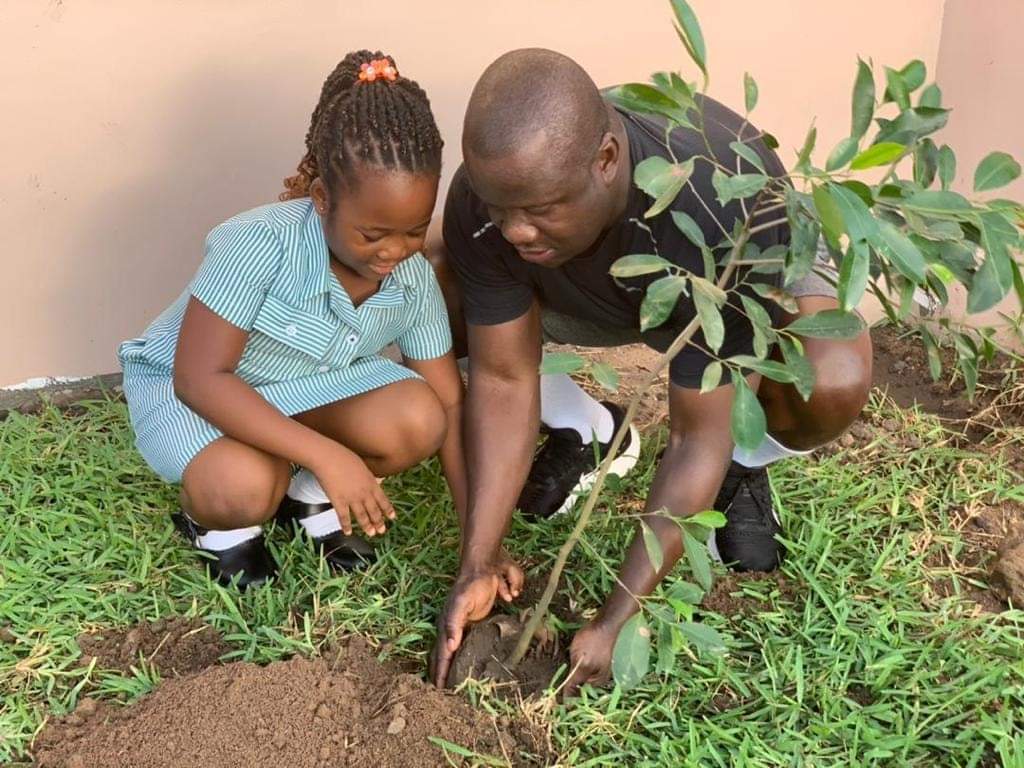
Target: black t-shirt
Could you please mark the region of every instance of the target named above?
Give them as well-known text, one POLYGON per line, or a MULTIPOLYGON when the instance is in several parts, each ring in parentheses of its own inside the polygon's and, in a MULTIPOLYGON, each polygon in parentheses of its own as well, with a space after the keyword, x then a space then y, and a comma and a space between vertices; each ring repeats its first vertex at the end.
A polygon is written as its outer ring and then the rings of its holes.
MULTIPOLYGON (((671 218, 671 210, 684 211, 696 221, 710 246, 725 239, 705 205, 730 232, 736 219, 743 216, 739 200, 720 206, 711 182, 713 168, 707 161, 697 160, 691 180, 704 205, 687 185, 667 211, 645 221, 642 216, 654 201, 632 183, 625 215, 605 232, 596 248, 554 269, 524 261, 489 220, 485 206, 470 187, 464 168, 459 168, 449 188, 444 215, 443 234, 451 263, 461 283, 467 322, 478 325, 500 324, 522 316, 536 298, 540 306, 608 328, 639 329, 639 310, 646 286, 664 273, 625 279, 612 277, 608 270, 617 259, 633 253, 655 253, 693 273, 706 277, 702 252, 681 233, 671 218)), ((786 172, 777 156, 759 140, 748 141, 759 132, 740 116, 710 98, 705 98, 704 118, 707 137, 718 161, 729 168, 736 168, 736 154, 729 146, 740 132, 762 160, 769 175, 781 176, 786 172)), ((655 154, 672 160, 664 144, 665 124, 657 119, 619 110, 627 133, 632 166, 655 154)), ((726 336, 717 357, 752 353, 753 332, 749 320, 738 309, 742 301, 732 293, 722 313, 726 336)), ((688 388, 699 387, 704 368, 713 358, 706 350, 702 333, 670 365, 672 383, 688 388)), ((672 315, 664 325, 643 333, 644 342, 661 352, 696 313, 692 298, 682 295, 672 315)), ((708 153, 703 137, 694 129, 678 128, 671 132, 671 147, 678 161, 708 153)), ((763 249, 788 242, 788 228, 781 226, 757 233, 751 240, 763 249)), ((762 303, 771 315, 777 316, 776 305, 760 298, 745 286, 740 291, 762 303)), ((740 167, 743 173, 758 172, 744 159, 740 167)), ((776 275, 757 275, 759 282, 774 282, 776 275)))

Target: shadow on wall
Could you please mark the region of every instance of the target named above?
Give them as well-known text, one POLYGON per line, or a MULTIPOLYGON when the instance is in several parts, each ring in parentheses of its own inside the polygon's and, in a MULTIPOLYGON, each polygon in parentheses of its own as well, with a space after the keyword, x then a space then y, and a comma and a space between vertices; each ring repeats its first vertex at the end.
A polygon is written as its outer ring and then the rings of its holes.
POLYGON ((93 257, 66 263, 52 313, 58 328, 90 329, 86 343, 105 347, 83 357, 110 355, 110 371, 118 367, 114 353, 120 340, 138 335, 187 285, 202 259, 204 239, 209 230, 232 215, 275 200, 282 189, 281 179, 290 173, 302 155, 309 115, 319 92, 320 82, 296 77, 302 89, 284 89, 280 71, 274 78, 260 76, 250 60, 197 69, 181 80, 176 97, 167 99, 163 113, 140 121, 141 126, 154 126, 154 157, 130 182, 116 186, 97 185, 103 196, 96 199, 76 251, 93 257), (107 277, 101 283, 90 277, 98 270, 107 277), (81 296, 80 286, 90 286, 92 295, 81 296), (182 252, 182 241, 191 245, 182 252))

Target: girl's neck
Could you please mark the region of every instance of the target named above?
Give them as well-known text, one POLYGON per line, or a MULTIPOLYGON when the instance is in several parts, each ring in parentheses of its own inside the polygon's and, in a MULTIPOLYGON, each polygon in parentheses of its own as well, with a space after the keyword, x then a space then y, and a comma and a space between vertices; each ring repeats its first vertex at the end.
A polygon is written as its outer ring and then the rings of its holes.
POLYGON ((351 299, 353 306, 357 307, 374 295, 380 287, 380 282, 368 279, 355 272, 337 260, 332 254, 329 260, 329 266, 339 283, 351 299))

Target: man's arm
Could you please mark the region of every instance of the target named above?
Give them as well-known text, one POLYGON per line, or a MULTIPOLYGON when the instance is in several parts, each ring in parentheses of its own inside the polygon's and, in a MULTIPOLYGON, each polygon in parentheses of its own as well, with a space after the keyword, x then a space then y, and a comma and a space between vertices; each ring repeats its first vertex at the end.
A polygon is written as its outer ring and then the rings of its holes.
POLYGON ((518 584, 508 585, 502 577, 502 545, 516 501, 528 473, 537 440, 539 424, 539 368, 541 349, 539 311, 535 302, 522 317, 498 325, 468 327, 469 376, 464 429, 469 483, 468 510, 461 554, 460 571, 438 622, 438 635, 432 658, 432 678, 437 686, 444 686, 452 657, 460 644, 466 626, 487 616, 499 591, 507 601, 518 592, 518 584))
MULTIPOLYGON (((735 390, 732 385, 722 386, 706 394, 669 384, 670 438, 647 499, 644 520, 657 535, 664 556, 661 569, 655 572, 648 558, 641 536, 635 535, 626 555, 618 583, 595 619, 576 634, 571 647, 571 675, 565 686, 566 695, 573 695, 583 683, 601 684, 607 680, 614 644, 621 628, 639 609, 636 599, 651 593, 682 555, 682 536, 678 524, 655 512, 666 508, 674 517, 687 517, 710 508, 725 476, 733 448, 730 427, 730 413, 735 390)), ((747 379, 755 392, 761 377, 754 375, 747 379)))

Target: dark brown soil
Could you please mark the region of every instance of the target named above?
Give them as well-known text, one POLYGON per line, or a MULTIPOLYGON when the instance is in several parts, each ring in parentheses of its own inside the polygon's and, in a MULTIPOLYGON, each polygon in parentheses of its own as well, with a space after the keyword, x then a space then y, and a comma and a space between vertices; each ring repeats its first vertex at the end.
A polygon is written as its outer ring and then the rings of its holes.
POLYGON ((770 595, 789 601, 796 599, 799 591, 797 586, 788 580, 779 572, 762 573, 752 572, 750 573, 729 573, 716 579, 711 590, 704 598, 701 604, 702 609, 714 612, 726 617, 741 615, 752 615, 764 611, 768 606, 767 600, 757 596, 743 593, 742 584, 757 582, 769 585, 767 589, 757 590, 765 593, 766 598, 770 595))
POLYGON ((431 736, 515 766, 544 763, 545 749, 541 740, 521 722, 499 721, 469 705, 462 697, 434 689, 419 678, 378 662, 364 641, 356 637, 326 659, 296 658, 263 666, 247 663, 226 664, 167 681, 131 707, 119 707, 84 699, 71 715, 48 722, 34 744, 37 767, 64 766, 68 768, 211 768, 246 768, 257 765, 309 768, 344 766, 351 768, 404 768, 466 764, 456 753, 448 761, 442 748, 430 740, 431 736))
POLYGON ((507 664, 525 625, 513 616, 498 614, 474 626, 467 634, 453 660, 447 683, 454 687, 469 679, 488 680, 497 684, 496 691, 507 697, 523 697, 545 690, 551 683, 560 666, 568 661, 567 648, 563 646, 557 634, 543 625, 533 641, 533 646, 524 659, 513 670, 507 664))
POLYGON ((169 620, 159 620, 127 629, 82 634, 77 640, 83 654, 82 663, 87 665, 95 660, 98 667, 126 672, 139 665, 141 660, 155 667, 162 676, 183 675, 213 666, 230 648, 213 628, 196 619, 173 618, 169 620))

